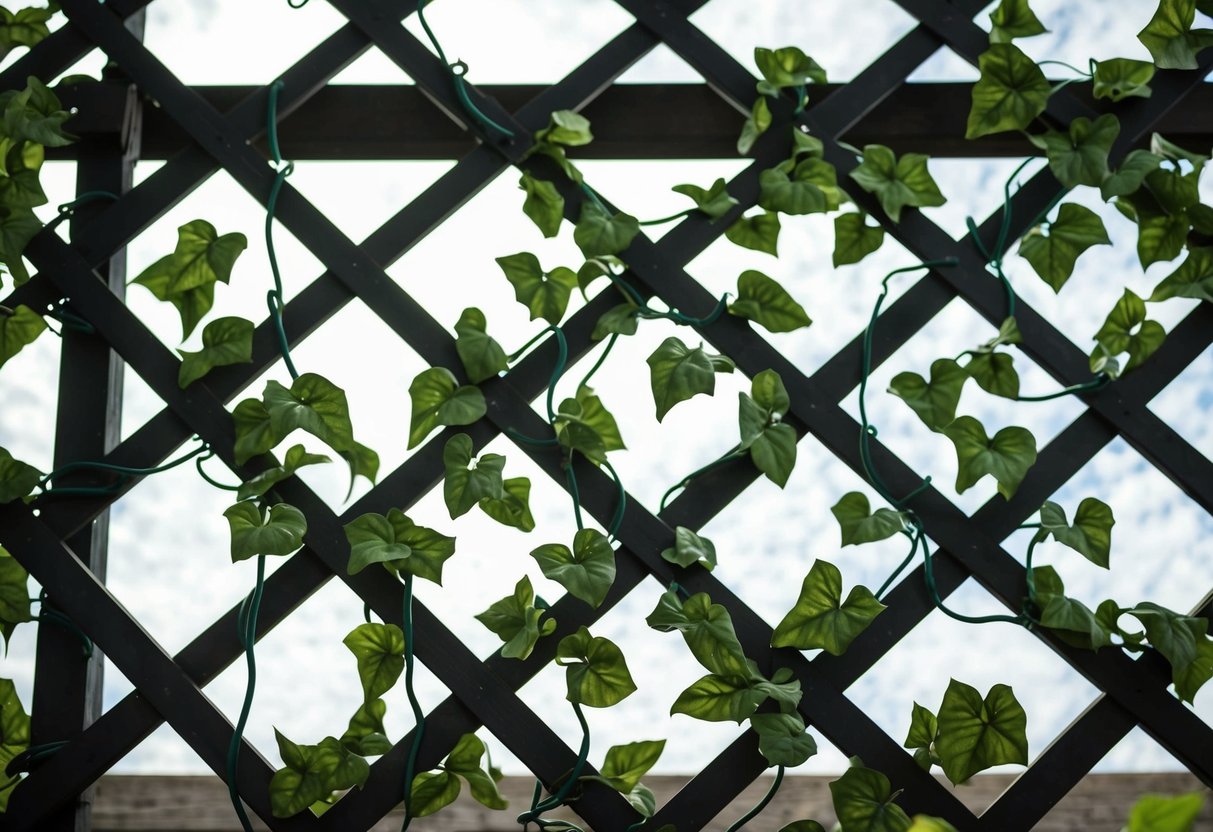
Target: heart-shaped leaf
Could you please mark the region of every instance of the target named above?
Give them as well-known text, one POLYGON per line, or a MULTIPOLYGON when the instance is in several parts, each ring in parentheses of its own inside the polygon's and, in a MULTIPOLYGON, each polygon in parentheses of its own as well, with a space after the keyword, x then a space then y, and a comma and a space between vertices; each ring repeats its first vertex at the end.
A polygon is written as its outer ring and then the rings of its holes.
POLYGON ((698 563, 711 572, 717 562, 716 548, 710 540, 683 526, 677 526, 675 530, 675 546, 664 549, 661 554, 666 561, 685 567, 698 563))
POLYGON ((1154 289, 1149 300, 1155 302, 1175 297, 1194 298, 1213 302, 1213 247, 1201 247, 1191 246, 1188 251, 1188 255, 1175 272, 1163 279, 1154 289))
POLYGON ((885 232, 880 225, 868 225, 864 213, 846 213, 836 217, 834 222, 835 234, 835 245, 832 261, 835 268, 843 265, 859 263, 870 254, 879 249, 883 243, 885 232))
POLYGON ((984 699, 975 688, 952 678, 945 693, 938 715, 938 735, 935 745, 945 774, 952 783, 966 782, 972 775, 996 765, 1014 763, 1026 765, 1028 761, 1028 747, 1026 733, 1026 715, 1008 685, 994 684, 984 699))
POLYGON ((707 190, 691 184, 684 184, 673 186, 673 191, 691 198, 694 202, 697 210, 713 219, 717 219, 730 211, 739 202, 727 193, 726 182, 723 178, 718 178, 707 190))
POLYGON ((939 432, 954 420, 957 406, 969 374, 953 359, 945 358, 934 361, 931 366, 929 383, 916 373, 904 372, 894 377, 890 384, 889 391, 903 400, 911 407, 925 425, 933 431, 939 432))
POLYGON ((364 514, 345 526, 346 536, 351 545, 351 555, 348 570, 350 574, 355 574, 373 563, 382 563, 389 571, 414 575, 440 584, 443 565, 455 552, 455 538, 443 535, 432 529, 418 526, 399 509, 390 509, 386 516, 372 513, 364 514))
POLYGON ((529 478, 524 477, 503 479, 503 496, 499 499, 491 497, 482 498, 479 502, 479 507, 491 518, 504 525, 513 527, 525 532, 530 532, 536 527, 529 505, 531 485, 529 478))
POLYGON ((562 544, 546 544, 535 549, 531 552, 546 577, 559 583, 574 596, 595 607, 600 606, 615 579, 616 569, 614 552, 607 537, 595 529, 582 529, 575 534, 572 550, 562 544))
POLYGON ((710 355, 700 347, 689 349, 679 338, 671 336, 665 339, 655 352, 647 359, 651 372, 651 385, 656 406, 656 416, 659 423, 674 405, 697 394, 713 395, 715 387, 715 372, 732 372, 735 366, 727 357, 710 355))
POLYGON ((245 363, 251 363, 254 325, 251 321, 237 317, 223 317, 212 321, 204 328, 202 336, 202 350, 195 352, 181 351, 182 361, 178 376, 178 384, 183 389, 195 381, 205 376, 213 367, 245 363))
POLYGON ((331 461, 329 457, 323 455, 308 453, 302 444, 297 444, 288 449, 283 464, 266 470, 247 481, 240 486, 236 496, 240 501, 261 497, 282 481, 294 475, 298 469, 310 465, 327 463, 331 461))
POLYGON ((504 350, 496 340, 487 334, 487 324, 485 316, 478 308, 470 307, 463 310, 454 328, 457 334, 456 348, 469 379, 475 384, 497 376, 501 372, 508 369, 508 362, 504 350))
POLYGON ((454 435, 444 446, 443 461, 445 470, 444 497, 451 519, 461 516, 469 511, 483 499, 503 500, 504 496, 502 473, 506 459, 503 455, 489 453, 474 458, 472 439, 463 433, 454 435))
POLYGON ((505 642, 501 650, 502 657, 526 659, 531 653, 540 636, 549 634, 556 628, 556 620, 550 617, 540 626, 540 622, 546 611, 535 607, 535 597, 529 577, 523 576, 516 586, 513 594, 493 603, 489 608, 474 617, 505 642))
POLYGON ((738 297, 729 304, 730 314, 751 320, 772 332, 790 332, 810 325, 811 321, 804 309, 778 282, 756 270, 746 270, 738 277, 738 297))
POLYGON ((1023 427, 1009 427, 999 430, 992 438, 988 437, 982 424, 971 416, 960 416, 942 431, 954 443, 958 458, 958 472, 956 486, 958 493, 967 490, 988 473, 998 481, 998 492, 1008 500, 1012 497, 1028 471, 1035 462, 1037 455, 1035 437, 1023 427))
POLYGON ((831 509, 840 526, 842 545, 854 545, 886 539, 905 529, 906 525, 904 513, 883 507, 872 513, 867 496, 859 492, 848 492, 831 509))
POLYGON ((43 318, 25 305, 17 305, 10 314, 0 311, 0 368, 26 346, 34 342, 47 327, 43 318))
POLYGON ((599 770, 602 777, 610 783, 611 787, 624 794, 628 794, 639 785, 640 780, 658 760, 666 744, 665 740, 635 742, 613 746, 607 750, 603 764, 599 770))
POLYGON ((1137 35, 1138 39, 1150 52, 1157 68, 1189 70, 1198 68, 1196 54, 1204 48, 1213 44, 1213 30, 1192 28, 1195 18, 1196 0, 1160 0, 1155 15, 1137 35))
POLYGON ((636 218, 626 213, 610 214, 592 201, 587 201, 582 204, 580 216, 574 230, 574 241, 587 258, 619 254, 629 247, 633 239, 639 234, 640 226, 636 218))
POLYGON ((800 594, 794 606, 775 629, 772 639, 772 646, 805 649, 823 648, 832 655, 841 655, 855 638, 865 630, 876 616, 886 608, 864 586, 853 587, 846 600, 842 599, 841 572, 832 564, 820 559, 815 561, 802 583, 800 594))
POLYGON ((750 723, 759 736, 759 751, 772 765, 791 766, 798 766, 806 761, 817 752, 817 746, 812 736, 807 733, 803 719, 797 714, 759 714, 750 716, 750 723))
POLYGON ((1108 569, 1112 527, 1115 522, 1111 508, 1107 504, 1096 498, 1088 497, 1081 501, 1076 511, 1073 525, 1068 524, 1064 509, 1054 502, 1046 501, 1040 511, 1042 536, 1052 535, 1057 541, 1075 550, 1097 565, 1108 569))
POLYGON ((1041 227, 1033 228, 1020 244, 1019 254, 1027 260, 1036 272, 1055 292, 1059 292, 1072 274, 1078 257, 1094 245, 1112 245, 1101 217, 1088 208, 1074 203, 1066 203, 1061 206, 1057 218, 1047 226, 1047 230, 1041 227))
POLYGON ((224 511, 224 515, 228 520, 231 533, 231 555, 233 562, 259 555, 288 555, 300 548, 307 530, 307 524, 303 514, 299 509, 285 503, 274 504, 266 513, 251 502, 239 502, 224 511))
POLYGON ((722 605, 713 604, 706 593, 697 593, 683 602, 675 592, 667 591, 662 595, 656 608, 646 619, 646 623, 652 628, 665 632, 676 630, 681 632, 693 655, 710 673, 726 676, 745 676, 749 670, 745 656, 737 637, 729 613, 722 605))
POLYGON ((1003 43, 1010 42, 1015 38, 1033 37, 1049 32, 1030 7, 1028 0, 1001 0, 997 8, 990 15, 991 26, 990 43, 1003 43))
POLYGON ((1078 117, 1073 120, 1065 133, 1051 130, 1038 136, 1029 137, 1033 144, 1045 151, 1051 170, 1058 181, 1069 189, 1082 185, 1099 187, 1109 175, 1108 157, 1112 146, 1121 129, 1119 119, 1113 114, 1103 114, 1093 121, 1084 117, 1078 117))
POLYGON ((514 288, 516 299, 529 309, 531 320, 542 318, 553 324, 558 324, 565 313, 573 289, 577 284, 577 274, 564 266, 546 272, 535 255, 527 252, 496 258, 498 264, 514 288))
POLYGON ((698 680, 680 694, 671 708, 671 714, 680 713, 706 721, 732 721, 739 724, 745 721, 767 697, 765 693, 755 690, 751 681, 743 677, 728 677, 711 674, 698 680))
POLYGON ((728 240, 741 247, 778 256, 778 242, 781 225, 778 212, 765 211, 755 215, 741 217, 726 229, 725 235, 728 240))
POLYGON ((947 201, 940 191, 927 167, 928 158, 925 154, 906 153, 899 160, 890 148, 882 145, 868 144, 863 149, 863 162, 850 172, 850 176, 865 190, 876 195, 887 215, 895 222, 899 222, 902 208, 907 206, 914 207, 942 206, 947 201))
POLYGON ((451 426, 471 425, 485 415, 487 408, 483 394, 477 387, 470 385, 460 386, 452 373, 444 368, 436 367, 425 370, 414 379, 409 388, 412 410, 408 449, 414 448, 438 425, 451 426))
POLYGON ((1024 130, 1044 110, 1051 92, 1051 87, 1037 64, 1012 43, 995 43, 979 57, 980 78, 972 90, 972 101, 966 132, 966 139, 975 139, 985 135, 1011 130, 1024 130))
POLYGON ((1148 98, 1152 93, 1149 83, 1154 76, 1155 68, 1151 62, 1122 58, 1095 62, 1092 92, 1095 98, 1109 98, 1115 103, 1129 97, 1139 97, 1148 98))
POLYGON ((829 784, 836 815, 846 832, 907 832, 912 824, 907 814, 893 802, 894 796, 890 782, 886 776, 875 770, 853 766, 838 779, 829 784))
POLYGON ((577 632, 562 639, 557 647, 556 664, 566 667, 567 698, 571 702, 591 707, 610 707, 633 693, 636 689, 622 653, 614 643, 602 637, 592 637, 586 627, 582 626, 577 632))
POLYGON ((316 746, 296 745, 275 729, 280 754, 285 764, 284 768, 278 770, 271 779, 269 789, 272 812, 275 817, 290 817, 303 811, 334 792, 363 786, 369 775, 369 765, 364 759, 346 748, 335 737, 327 737, 316 746))
POLYGON ((523 213, 532 220, 546 238, 557 237, 563 217, 565 201, 552 182, 535 178, 525 171, 519 181, 519 186, 526 194, 523 206, 523 213))
POLYGON ((358 674, 363 688, 364 701, 369 702, 378 698, 389 691, 396 683, 405 667, 405 638, 401 628, 393 624, 366 623, 358 626, 346 636, 343 642, 356 658, 358 674))

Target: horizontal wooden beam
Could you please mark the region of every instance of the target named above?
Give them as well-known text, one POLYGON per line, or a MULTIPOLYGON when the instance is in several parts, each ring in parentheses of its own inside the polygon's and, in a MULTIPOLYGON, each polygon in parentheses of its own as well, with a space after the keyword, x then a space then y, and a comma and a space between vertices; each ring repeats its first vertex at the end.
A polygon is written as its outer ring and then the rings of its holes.
MULTIPOLYGON (((439 160, 460 158, 473 148, 473 141, 435 107, 417 87, 410 85, 330 85, 321 90, 280 123, 282 155, 295 160, 439 160)), ((735 143, 744 117, 705 84, 615 84, 583 110, 593 124, 595 142, 572 153, 579 159, 696 159, 737 157, 735 143)), ((882 143, 898 152, 915 151, 938 157, 1020 157, 1039 153, 1019 133, 1006 133, 973 141, 963 139, 972 85, 963 83, 910 83, 902 85, 842 137, 853 144, 882 143)), ((67 126, 81 133, 122 133, 129 130, 128 87, 116 82, 77 85, 63 90, 64 102, 79 112, 67 126)), ((1213 143, 1213 88, 1212 84, 1189 95, 1184 107, 1172 110, 1159 121, 1158 131, 1181 144, 1205 152, 1213 143)), ((187 135, 151 101, 144 102, 140 159, 164 160, 188 144, 187 135)), ((540 85, 486 85, 479 88, 514 111, 548 88, 540 85)), ((224 113, 258 88, 241 86, 195 87, 195 91, 224 113)), ((835 84, 813 89, 810 110, 841 88, 835 84)), ((72 158, 78 144, 51 151, 52 158, 72 158)))

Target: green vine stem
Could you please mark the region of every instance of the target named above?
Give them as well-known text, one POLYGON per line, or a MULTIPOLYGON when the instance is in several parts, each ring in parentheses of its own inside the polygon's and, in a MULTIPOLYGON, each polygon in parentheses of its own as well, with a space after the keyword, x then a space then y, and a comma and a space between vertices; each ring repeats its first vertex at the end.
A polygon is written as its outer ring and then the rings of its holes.
POLYGON ((199 447, 182 456, 158 466, 146 468, 129 467, 109 463, 89 461, 79 461, 66 464, 45 475, 39 482, 37 486, 40 490, 39 498, 59 496, 95 496, 112 494, 124 485, 130 478, 149 476, 172 469, 211 450, 207 443, 203 442, 199 447), (100 471, 118 474, 118 480, 106 486, 69 487, 53 487, 53 480, 76 471, 100 471))
POLYGON ((294 162, 283 163, 278 139, 277 124, 277 114, 278 96, 285 84, 280 78, 270 85, 267 103, 267 131, 268 143, 276 173, 267 201, 265 228, 267 254, 274 282, 274 289, 267 293, 267 306, 274 325, 282 358, 292 378, 297 379, 299 375, 292 359, 283 321, 284 297, 283 286, 273 238, 273 225, 279 195, 286 178, 294 171, 294 162))
POLYGON ((659 513, 665 511, 672 496, 677 492, 685 488, 698 477, 735 459, 743 458, 747 452, 738 444, 715 460, 699 468, 687 475, 665 492, 662 497, 659 504, 659 513))
POLYGON ((783 781, 786 768, 782 765, 778 765, 772 785, 762 799, 748 812, 727 828, 726 832, 737 832, 764 810, 774 797, 783 781))
MULTIPOLYGON (((583 735, 577 759, 568 777, 564 779, 558 789, 545 800, 536 802, 542 791, 542 783, 537 780, 530 810, 519 815, 517 820, 525 830, 527 825, 533 822, 544 828, 547 822, 539 817, 542 813, 554 810, 566 802, 582 771, 587 763, 590 744, 590 730, 580 704, 573 701, 572 707, 580 725, 583 735)), ((559 821, 560 824, 568 821, 559 821)))
POLYGON ((400 832, 406 832, 412 821, 412 787, 416 770, 417 760, 425 730, 425 715, 414 690, 414 646, 415 640, 413 616, 413 574, 405 572, 403 583, 403 599, 402 620, 405 643, 405 688, 415 721, 413 740, 408 755, 405 773, 404 802, 404 816, 400 832))
POLYGON ((260 554, 257 558, 257 574, 254 588, 241 604, 237 619, 238 636, 245 652, 247 669, 247 679, 246 690, 240 714, 232 735, 228 749, 226 771, 230 799, 245 832, 253 832, 252 826, 239 795, 237 782, 240 746, 255 695, 256 677, 255 645, 257 622, 265 582, 265 556, 260 554))

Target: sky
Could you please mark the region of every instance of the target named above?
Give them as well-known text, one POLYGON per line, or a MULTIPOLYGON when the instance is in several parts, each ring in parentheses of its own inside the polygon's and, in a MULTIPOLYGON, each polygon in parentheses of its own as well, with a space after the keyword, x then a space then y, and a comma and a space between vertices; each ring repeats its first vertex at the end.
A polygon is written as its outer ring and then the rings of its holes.
MULTIPOLYGON (((168 652, 177 651, 252 588, 253 562, 230 564, 225 509, 230 497, 205 485, 188 466, 143 481, 114 506, 108 581, 113 592, 168 652)), ((814 557, 838 564, 846 585, 878 586, 905 553, 896 541, 842 550, 830 508, 847 490, 875 493, 812 437, 804 438, 786 490, 760 479, 703 529, 721 554, 716 575, 773 626, 790 607, 814 557)), ((1101 570, 1058 544, 1042 545, 1039 555, 1062 573, 1069 593, 1093 606, 1111 596, 1126 606, 1143 599, 1186 611, 1213 585, 1213 520, 1119 438, 1102 451, 1053 497, 1070 511, 1087 495, 1105 500, 1116 513, 1111 571, 1101 570)), ((893 737, 904 737, 914 701, 936 709, 951 675, 984 691, 997 682, 1010 683, 1027 713, 1032 758, 1094 700, 1098 691, 1026 631, 1006 625, 966 626, 934 612, 846 694, 893 737)), ((516 174, 508 170, 386 271, 441 322, 451 327, 470 298, 489 314, 489 331, 510 351, 541 329, 517 302, 492 258, 526 249, 547 265, 580 263, 567 223, 558 239, 544 240, 522 214, 516 174)), ((259 686, 247 737, 275 763, 274 726, 299 743, 339 734, 362 698, 353 661, 341 638, 362 620, 361 603, 340 581, 331 581, 258 645, 259 686)), ((832 217, 785 217, 779 260, 718 240, 686 269, 715 295, 733 289, 740 270, 756 268, 782 282, 816 320, 808 330, 765 337, 810 373, 863 328, 885 272, 915 260, 891 238, 861 265, 832 269, 832 217)), ((509 442, 499 438, 486 449, 507 455, 506 476, 530 476, 537 529, 528 535, 502 528, 476 512, 451 522, 437 492, 426 496, 408 514, 459 540, 441 588, 419 581, 418 597, 481 657, 501 644, 473 618, 527 573, 540 594, 553 601, 563 590, 544 578, 527 552, 545 542, 570 541, 574 528, 566 495, 509 442)), ((736 443, 736 394, 749 386, 742 374, 718 377, 716 394, 679 404, 659 427, 653 417, 644 358, 670 334, 694 342, 693 333, 656 320, 619 344, 595 385, 618 419, 628 450, 612 458, 631 495, 654 508, 665 488, 736 443)), ((450 55, 468 61, 473 83, 543 83, 565 75, 630 21, 613 1, 441 0, 427 15, 450 55)), ((338 12, 318 0, 295 12, 284 3, 247 4, 156 0, 149 9, 146 43, 189 84, 267 84, 340 24, 338 12), (240 60, 215 60, 216 47, 240 60)), ((691 773, 736 737, 740 728, 667 715, 676 693, 703 674, 679 639, 644 626, 662 588, 650 578, 592 628, 621 646, 639 690, 615 708, 590 713, 596 762, 611 743, 668 738, 660 772, 691 773)), ((296 364, 345 387, 358 439, 379 451, 384 475, 407 459, 408 384, 426 365, 359 301, 354 301, 293 352, 296 364)), ((853 77, 912 24, 890 0, 817 0, 811 20, 791 1, 711 0, 692 20, 749 68, 753 46, 799 45, 840 81, 853 77), (863 19, 863 38, 839 37, 863 19)), ((951 488, 956 463, 949 441, 927 433, 904 404, 883 392, 896 372, 916 370, 993 337, 993 327, 956 300, 873 374, 868 403, 882 440, 968 514, 996 496, 989 478, 961 496, 951 488)), ((1019 257, 1008 257, 1008 273, 1021 296, 1083 350, 1126 286, 1144 296, 1175 264, 1156 264, 1143 273, 1135 258, 1132 227, 1088 188, 1070 197, 1101 214, 1118 245, 1088 251, 1059 297, 1019 257)), ((213 314, 261 318, 270 277, 261 232, 265 211, 227 175, 218 173, 139 236, 128 249, 132 276, 174 247, 177 226, 199 217, 250 237, 228 287, 219 287, 213 314)), ((302 163, 290 180, 354 241, 363 238, 451 167, 452 163, 302 163)), ((1086 66, 1088 57, 1149 57, 1134 37, 1152 11, 1137 0, 1078 4, 1039 0, 1034 7, 1053 33, 1020 43, 1030 55, 1086 66)), ((6 365, 0 378, 0 446, 46 471, 50 466, 58 342, 49 334, 6 365)), ((746 165, 739 158, 688 162, 584 162, 580 169, 609 200, 642 217, 666 215, 686 207, 670 186, 732 177, 746 165)), ((926 214, 958 238, 969 215, 982 219, 1000 205, 1002 183, 1019 160, 939 160, 930 166, 949 203, 926 214)), ((1200 452, 1213 456, 1213 351, 1204 354, 1148 406, 1200 452)), ((969 387, 960 407, 989 426, 1024 425, 1045 445, 1083 411, 1081 402, 1009 403, 969 387)), ((200 773, 204 764, 169 728, 161 728, 114 768, 121 773, 200 773)), ((563 670, 552 666, 519 693, 572 746, 579 732, 564 697, 563 670)), ((1180 764, 1138 729, 1099 763, 1103 771, 1169 770, 1180 764)), ((279 226, 276 235, 288 300, 324 270, 297 240, 279 226)), ((663 46, 628 70, 621 82, 694 82, 700 79, 663 46)), ((180 348, 177 312, 133 285, 127 304, 172 349, 180 348)), ((30 701, 35 627, 21 627, 0 667, 30 701)), ((373 49, 341 73, 333 83, 408 83, 403 73, 373 49)), ((142 381, 128 371, 122 436, 129 436, 162 405, 142 381)), ((244 693, 244 668, 239 662, 206 688, 207 695, 233 719, 244 693)), ((345 505, 345 473, 330 465, 307 470, 301 478, 337 511, 345 505)), ((914 80, 973 80, 977 72, 944 50, 915 73, 914 80)), ((970 580, 948 602, 972 615, 1004 610, 970 580)), ((72 197, 72 165, 47 164, 48 209, 72 197)), ((846 756, 816 733, 821 752, 799 770, 821 773, 842 770, 846 756)), ((1050 391, 1056 382, 1013 348, 1025 391, 1050 391)), ((410 728, 402 687, 389 694, 388 734, 396 738, 410 728)), ((1149 309, 1169 332, 1196 304, 1177 299, 1149 309)), ((417 691, 428 709, 447 695, 445 686, 422 668, 417 691)), ((106 666, 106 709, 132 689, 120 673, 106 666)), ((1213 685, 1198 696, 1194 709, 1206 722, 1213 718, 1213 685)), ((258 396, 267 379, 288 379, 280 363, 250 385, 246 395, 258 396)), ((489 742, 508 773, 522 773, 521 765, 496 741, 489 742)), ((1006 550, 1022 558, 1028 532, 1006 539, 1006 550)), ((155 172, 158 163, 141 163, 138 182, 155 172)), ((916 279, 905 275, 893 285, 897 296, 916 279)), ((98 72, 96 54, 74 71, 98 72)), ((854 391, 842 405, 857 414, 854 391)))

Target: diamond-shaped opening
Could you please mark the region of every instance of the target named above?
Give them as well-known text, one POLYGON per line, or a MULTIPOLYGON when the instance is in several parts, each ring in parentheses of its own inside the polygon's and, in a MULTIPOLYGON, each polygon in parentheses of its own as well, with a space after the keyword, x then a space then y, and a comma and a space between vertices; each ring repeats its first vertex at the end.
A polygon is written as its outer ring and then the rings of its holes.
POLYGON ((332 162, 310 161, 297 164, 289 182, 323 211, 326 217, 354 242, 362 241, 454 166, 452 162, 418 161, 353 161, 332 162))
POLYGON ((131 366, 123 364, 123 391, 121 421, 121 436, 124 441, 166 407, 163 401, 131 366))
MULTIPOLYGON (((932 360, 943 357, 952 357, 997 335, 994 327, 980 317, 963 300, 954 300, 879 368, 873 372, 868 383, 867 408, 870 423, 879 427, 879 439, 919 474, 932 476, 937 490, 970 514, 994 493, 995 483, 988 476, 960 495, 952 486, 957 467, 955 448, 948 439, 927 429, 907 405, 886 391, 894 374, 909 370, 927 378, 932 360)), ((1082 403, 1069 396, 1045 402, 1015 402, 990 395, 970 381, 962 397, 956 414, 973 416, 982 423, 989 436, 1009 425, 1023 426, 1033 433, 1039 451, 1082 412, 1082 403)), ((1023 395, 1043 395, 1060 389, 1059 384, 1016 347, 1010 347, 1023 395)), ((841 404, 848 413, 858 416, 858 387, 841 404)))
POLYGON ((148 7, 144 43, 184 84, 197 85, 233 84, 263 84, 280 75, 340 28, 345 19, 327 4, 309 5, 306 9, 293 10, 286 6, 265 6, 247 7, 176 0, 159 0, 148 7), (199 48, 201 43, 242 57, 239 61, 215 60, 214 55, 199 48), (275 31, 284 36, 266 36, 275 31))
POLYGON ((1205 416, 1213 405, 1213 347, 1207 349, 1199 356, 1149 403, 1149 408, 1206 457, 1213 458, 1213 426, 1205 416))
POLYGON ((656 83, 671 84, 694 84, 703 83, 703 77, 692 68, 676 53, 664 43, 660 43, 619 77, 616 83, 633 84, 656 83))
POLYGON ((978 69, 948 47, 942 47, 906 77, 909 83, 936 82, 976 82, 979 77, 978 69))
POLYGON ((755 47, 780 48, 789 45, 798 46, 825 68, 832 82, 846 81, 857 75, 914 27, 914 19, 889 0, 826 0, 814 4, 812 15, 806 15, 798 4, 789 2, 760 4, 745 3, 741 0, 714 0, 691 16, 692 21, 751 72, 758 76, 752 53, 755 47), (865 37, 859 39, 838 38, 836 34, 850 29, 858 19, 863 21, 865 37))
MULTIPOLYGON (((994 684, 1009 684, 1027 715, 1028 760, 1034 759, 1085 707, 1099 692, 1055 653, 1024 628, 1005 623, 967 624, 934 610, 847 691, 850 699, 899 743, 908 733, 913 704, 917 702, 937 714, 950 677, 976 688, 983 697, 994 684)), ((1007 613, 1006 609, 970 578, 945 601, 949 608, 966 614, 1007 613)), ((1001 765, 988 770, 992 773, 1019 773, 1023 769, 1014 765, 1001 765)))

